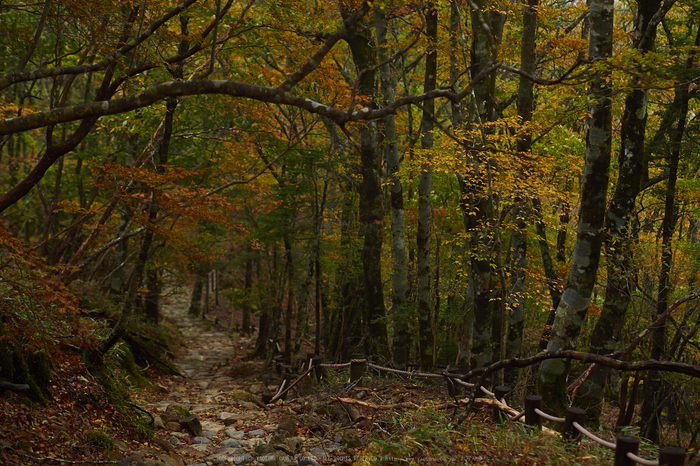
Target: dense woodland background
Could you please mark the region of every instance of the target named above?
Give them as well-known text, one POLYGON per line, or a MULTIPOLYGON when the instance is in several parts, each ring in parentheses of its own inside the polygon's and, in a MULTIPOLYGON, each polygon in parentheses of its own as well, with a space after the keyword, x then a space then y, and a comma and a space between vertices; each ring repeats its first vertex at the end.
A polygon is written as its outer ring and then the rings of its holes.
MULTIPOLYGON (((464 370, 544 350, 575 349, 604 355, 620 351, 661 316, 669 316, 620 358, 635 361, 655 359, 698 365, 700 317, 695 292, 698 275, 698 47, 700 43, 700 4, 692 0, 487 1, 461 0, 431 2, 228 0, 194 1, 47 0, 0 2, 0 209, 2 216, 0 267, 0 339, 29 357, 39 349, 69 344, 107 354, 130 326, 141 320, 159 321, 159 297, 178 289, 193 287, 192 314, 201 313, 202 290, 211 269, 219 272, 219 301, 232 309, 232 330, 257 333, 257 356, 271 358, 279 346, 291 364, 310 346, 329 360, 346 361, 357 352, 397 367, 418 363, 424 371, 455 364, 464 370)), ((615 404, 622 397, 621 424, 631 424, 636 399, 643 435, 655 441, 667 426, 697 439, 698 381, 678 374, 616 372, 551 358, 535 369, 506 370, 496 378, 529 391, 542 390, 555 411, 573 400, 597 418, 603 397, 615 404)))

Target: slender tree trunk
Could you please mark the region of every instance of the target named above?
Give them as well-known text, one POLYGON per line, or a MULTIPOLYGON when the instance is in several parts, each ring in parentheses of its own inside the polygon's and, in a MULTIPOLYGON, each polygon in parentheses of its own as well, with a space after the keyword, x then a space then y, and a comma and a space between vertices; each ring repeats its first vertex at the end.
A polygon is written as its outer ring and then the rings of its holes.
POLYGON ((540 252, 542 259, 544 272, 552 302, 552 307, 548 315, 545 327, 539 342, 539 350, 546 350, 552 326, 554 322, 557 308, 561 299, 561 287, 557 276, 554 267, 547 237, 547 228, 543 218, 541 202, 537 197, 532 199, 533 210, 536 217, 536 228, 538 235, 538 241, 540 248, 540 252))
POLYGON ((199 316, 201 311, 201 303, 203 291, 204 282, 201 276, 198 274, 195 279, 189 307, 188 314, 194 316, 199 316))
MULTIPOLYGON (((688 112, 689 92, 689 82, 684 82, 676 85, 674 103, 678 110, 678 122, 671 146, 671 151, 669 159, 669 174, 667 182, 664 215, 662 223, 662 239, 661 270, 659 276, 657 304, 657 316, 665 313, 668 308, 668 301, 672 287, 671 270, 673 261, 672 238, 676 223, 677 217, 675 200, 677 179, 682 140, 684 135, 688 112)), ((642 427, 642 432, 645 437, 654 442, 658 442, 661 424, 660 420, 663 400, 662 382, 658 371, 649 371, 644 386, 644 400, 641 411, 642 427)), ((666 357, 666 330, 664 325, 653 330, 652 341, 651 358, 660 360, 666 357)), ((686 65, 688 69, 692 68, 695 57, 695 53, 689 53, 686 65)), ((695 42, 696 48, 700 43, 700 27, 695 42)))
MULTIPOLYGON (((647 92, 640 81, 631 93, 627 96, 621 124, 621 145, 618 156, 618 173, 617 184, 606 217, 605 225, 606 233, 607 280, 604 305, 591 337, 589 353, 608 354, 614 352, 621 335, 626 315, 632 296, 632 290, 635 274, 632 268, 632 258, 635 236, 631 224, 635 209, 636 199, 640 191, 642 178, 647 115, 647 92)), ((592 370, 588 378, 577 392, 578 406, 586 409, 588 417, 597 423, 601 410, 602 399, 609 370, 597 364, 592 370)), ((651 19, 661 6, 660 0, 640 0, 638 4, 637 21, 635 31, 635 43, 642 37, 648 37, 637 47, 644 53, 652 49, 656 33, 645 34, 651 19)))
MULTIPOLYGON (((405 303, 408 290, 407 263, 405 224, 405 212, 403 200, 403 189, 399 175, 400 163, 395 116, 391 114, 384 118, 384 154, 388 168, 389 186, 391 208, 393 275, 392 312, 392 320, 394 327, 393 350, 393 362, 396 367, 402 368, 406 366, 410 342, 408 331, 408 318, 406 314, 405 303)), ((375 9, 375 23, 377 39, 377 54, 379 62, 384 62, 388 54, 386 48, 387 36, 386 14, 383 6, 377 5, 375 9)), ((396 80, 388 63, 380 67, 380 74, 383 104, 387 104, 395 99, 396 80)))
MULTIPOLYGON (((500 348, 501 337, 500 318, 499 314, 503 309, 503 290, 498 287, 500 280, 497 274, 495 259, 495 249, 499 247, 495 232, 494 209, 490 162, 485 154, 474 152, 467 155, 469 170, 468 176, 462 179, 461 188, 463 199, 462 206, 466 230, 471 233, 471 259, 470 288, 473 292, 473 326, 471 356, 471 367, 483 366, 493 361, 494 346, 500 348)), ((497 38, 494 34, 493 25, 500 22, 491 16, 501 14, 488 8, 489 4, 484 0, 472 1, 471 18, 473 32, 471 50, 471 75, 474 79, 477 74, 486 69, 497 59, 497 38)), ((493 79, 483 79, 475 84, 471 102, 470 123, 473 130, 486 131, 485 123, 492 121, 494 116, 493 79)), ((474 145, 480 145, 480 141, 476 141, 474 145)))
MULTIPOLYGON (((511 275, 510 290, 506 309, 509 311, 508 334, 506 357, 520 357, 522 349, 526 271, 527 263, 526 257, 527 251, 527 222, 528 202, 523 192, 516 192, 515 205, 513 211, 513 226, 510 239, 511 262, 511 275)), ((523 6, 523 25, 521 41, 521 58, 520 69, 530 75, 534 75, 536 63, 535 54, 535 35, 537 23, 537 12, 538 0, 528 0, 527 4, 523 6)), ((532 120, 533 106, 533 82, 521 75, 519 83, 517 102, 518 114, 521 125, 525 126, 532 120)), ((522 130, 516 143, 517 153, 525 155, 530 155, 532 144, 532 136, 530 130, 522 130)), ((512 386, 517 379, 517 371, 506 371, 506 383, 512 386)))
MULTIPOLYGON (((417 286, 419 334, 418 341, 421 369, 426 370, 431 370, 433 366, 432 348, 433 344, 433 328, 431 308, 431 296, 429 246, 432 212, 431 194, 432 188, 432 156, 428 154, 433 145, 433 134, 435 105, 433 99, 424 103, 422 119, 420 124, 421 148, 426 151, 426 162, 421 165, 421 173, 419 179, 418 196, 417 237, 416 241, 417 249, 417 286)), ((438 22, 437 11, 432 3, 428 3, 426 10, 426 35, 428 43, 425 63, 424 92, 428 92, 436 88, 437 68, 437 38, 438 22)))
MULTIPOLYGON (((363 239, 362 258, 364 303, 362 309, 362 314, 365 339, 364 349, 367 354, 388 355, 388 339, 386 327, 381 258, 383 239, 384 201, 381 181, 382 169, 382 157, 377 148, 377 121, 369 121, 358 126, 360 140, 360 171, 362 176, 359 189, 360 205, 359 217, 361 235, 363 239)), ((365 18, 358 25, 354 32, 346 36, 359 79, 358 91, 361 106, 370 107, 374 104, 370 101, 377 95, 375 77, 376 51, 369 22, 365 18)), ((341 4, 341 12, 347 16, 346 7, 341 4)))
POLYGON ((246 249, 247 254, 245 266, 244 287, 244 302, 242 308, 242 324, 241 333, 248 336, 251 332, 251 306, 253 279, 254 251, 249 243, 246 249))
MULTIPOLYGON (((586 150, 576 243, 566 287, 558 308, 547 348, 549 352, 574 348, 589 306, 596 278, 602 244, 606 201, 611 153, 612 121, 611 89, 609 85, 609 70, 603 69, 593 76, 589 90, 590 101, 587 120, 586 150)), ((614 0, 590 0, 590 26, 589 57, 593 62, 605 60, 612 56, 614 0)), ((539 389, 541 393, 546 393, 549 407, 562 414, 566 406, 566 381, 569 363, 558 360, 545 360, 539 367, 539 389)))
POLYGON ((284 356, 287 364, 291 364, 292 360, 292 318, 294 310, 295 293, 294 282, 294 267, 291 242, 289 235, 285 235, 284 241, 285 253, 285 264, 287 287, 287 298, 284 325, 285 323, 284 344, 284 356))

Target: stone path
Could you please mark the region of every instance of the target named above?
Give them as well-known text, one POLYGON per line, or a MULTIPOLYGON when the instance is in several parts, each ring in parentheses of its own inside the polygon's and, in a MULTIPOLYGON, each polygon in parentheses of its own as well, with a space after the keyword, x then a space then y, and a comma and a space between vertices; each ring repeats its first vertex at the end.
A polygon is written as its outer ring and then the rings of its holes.
POLYGON ((156 434, 149 447, 140 452, 138 456, 129 456, 122 461, 122 465, 141 465, 202 466, 220 464, 279 466, 326 464, 310 458, 342 449, 340 445, 332 439, 315 436, 308 438, 299 436, 296 430, 299 414, 284 404, 264 407, 259 403, 261 392, 275 390, 277 386, 276 374, 270 375, 261 370, 261 362, 244 362, 243 358, 253 341, 231 335, 227 332, 216 329, 213 323, 187 314, 188 296, 178 296, 170 300, 163 310, 164 318, 179 329, 188 345, 187 351, 173 362, 186 378, 172 377, 161 382, 161 391, 147 391, 134 397, 140 405, 155 415, 156 434))

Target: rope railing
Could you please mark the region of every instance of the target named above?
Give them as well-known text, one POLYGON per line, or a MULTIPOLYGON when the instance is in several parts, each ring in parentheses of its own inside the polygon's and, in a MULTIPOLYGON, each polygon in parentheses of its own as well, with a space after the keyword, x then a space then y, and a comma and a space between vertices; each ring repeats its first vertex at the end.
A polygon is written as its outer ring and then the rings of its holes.
MULTIPOLYGON (((506 420, 517 422, 523 418, 526 425, 542 429, 541 420, 563 424, 562 434, 565 439, 576 442, 584 436, 594 442, 615 452, 614 466, 629 466, 633 464, 640 464, 644 466, 657 466, 661 465, 676 466, 685 465, 686 450, 676 447, 664 447, 659 449, 659 461, 651 460, 637 456, 640 440, 630 436, 618 436, 615 443, 604 440, 586 429, 583 425, 586 418, 586 411, 575 407, 568 408, 564 418, 551 415, 542 411, 542 397, 535 395, 527 395, 524 399, 525 410, 519 413, 508 405, 505 398, 512 389, 505 386, 495 386, 493 392, 478 384, 473 384, 463 381, 464 375, 459 373, 455 366, 449 366, 440 373, 433 373, 403 370, 382 366, 365 359, 356 358, 347 363, 337 364, 322 363, 322 357, 318 355, 308 354, 308 366, 304 365, 305 372, 295 381, 291 383, 291 374, 285 372, 284 379, 275 394, 263 393, 263 403, 271 403, 285 398, 287 393, 304 379, 314 373, 317 380, 322 380, 325 369, 340 370, 350 368, 350 387, 356 385, 368 368, 409 378, 444 378, 447 383, 448 395, 455 398, 460 395, 460 387, 466 388, 472 393, 466 397, 473 402, 477 395, 473 392, 476 386, 486 395, 496 401, 492 403, 494 422, 500 423, 506 420)), ((275 358, 278 374, 289 368, 281 359, 275 358)))
POLYGON ((560 423, 564 423, 565 422, 565 418, 557 417, 546 413, 537 408, 536 407, 535 411, 537 414, 547 420, 554 422, 560 423))
POLYGON ((646 459, 638 456, 630 452, 629 451, 626 455, 629 459, 635 462, 644 466, 659 466, 659 461, 651 460, 646 459))
POLYGON ((616 448, 616 444, 605 440, 597 436, 586 429, 582 425, 575 421, 572 424, 574 428, 575 428, 582 434, 591 440, 601 445, 610 449, 615 450, 616 448))

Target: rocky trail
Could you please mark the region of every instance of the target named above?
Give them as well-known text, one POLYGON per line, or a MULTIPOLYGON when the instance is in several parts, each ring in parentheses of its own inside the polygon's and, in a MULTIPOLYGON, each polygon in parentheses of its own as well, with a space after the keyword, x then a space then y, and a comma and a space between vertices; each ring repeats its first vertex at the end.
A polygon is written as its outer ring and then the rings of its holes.
POLYGON ((154 416, 155 436, 147 447, 123 459, 120 464, 154 466, 164 464, 174 466, 190 465, 241 464, 272 466, 314 464, 349 464, 366 441, 358 437, 353 429, 334 429, 332 423, 324 422, 323 417, 346 418, 348 427, 352 420, 335 403, 320 401, 322 394, 264 407, 260 401, 262 392, 276 392, 280 381, 274 371, 262 369, 262 361, 244 361, 253 339, 241 338, 217 327, 212 321, 187 315, 188 301, 186 296, 173 298, 163 311, 166 320, 181 331, 188 348, 173 362, 184 377, 171 376, 160 380, 156 390, 147 390, 134 395, 135 402, 154 416))

